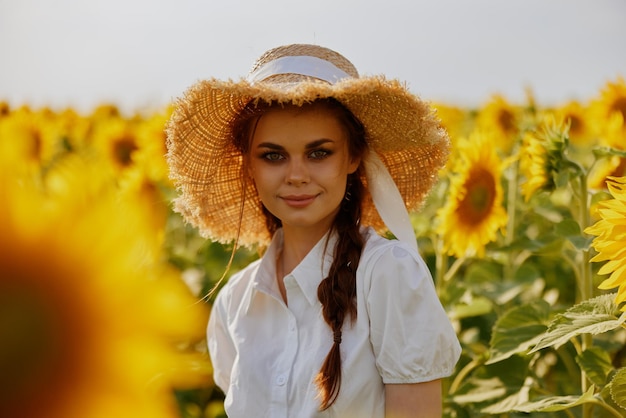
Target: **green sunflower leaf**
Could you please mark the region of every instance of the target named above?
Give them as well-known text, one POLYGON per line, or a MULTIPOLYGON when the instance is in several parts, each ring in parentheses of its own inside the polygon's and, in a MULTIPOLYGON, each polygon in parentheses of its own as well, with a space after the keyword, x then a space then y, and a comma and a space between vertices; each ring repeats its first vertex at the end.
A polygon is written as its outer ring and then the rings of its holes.
POLYGON ((615 403, 622 408, 626 409, 626 368, 620 368, 614 376, 611 383, 611 395, 615 403))
POLYGON ((605 350, 599 347, 590 347, 576 357, 576 361, 589 379, 596 385, 600 387, 605 385, 609 374, 613 369, 610 356, 608 354, 605 350))
POLYGON ((580 235, 581 231, 580 227, 578 223, 572 219, 565 219, 557 224, 555 228, 557 234, 562 237, 567 237, 571 236, 580 235))
POLYGON ((493 303, 488 299, 479 295, 478 297, 473 298, 471 302, 467 303, 460 303, 455 305, 451 310, 449 314, 452 319, 460 319, 479 316, 484 315, 490 313, 493 309, 493 303))
MULTIPOLYGON (((495 364, 482 366, 473 373, 471 377, 467 378, 455 393, 451 395, 451 400, 456 403, 462 405, 466 405, 481 409, 489 407, 497 408, 500 412, 504 412, 505 407, 500 402, 507 403, 506 399, 512 397, 519 400, 515 403, 520 403, 519 399, 527 399, 524 395, 523 391, 523 387, 529 371, 528 364, 529 359, 520 356, 516 356, 495 364)), ((513 405, 509 405, 507 410, 511 410, 513 405)))
POLYGON ((517 353, 524 352, 539 342, 548 327, 550 310, 549 304, 543 300, 539 300, 534 302, 522 305, 514 308, 508 311, 498 319, 494 325, 490 345, 490 358, 487 362, 487 364, 495 363, 503 360, 517 353))
POLYGON ((520 404, 513 408, 517 411, 529 413, 532 412, 552 412, 565 410, 588 402, 594 402, 594 386, 591 386, 584 394, 579 397, 575 396, 555 396, 543 398, 533 401, 520 404))
POLYGON ((577 222, 572 219, 566 219, 556 225, 555 230, 558 236, 566 239, 572 243, 574 247, 580 250, 586 250, 589 248, 593 238, 583 236, 581 230, 580 226, 577 222))
POLYGON ((557 314, 550 324, 547 330, 535 347, 528 353, 532 353, 548 347, 558 348, 576 336, 583 334, 601 334, 615 329, 621 326, 626 320, 626 313, 616 316, 619 312, 617 307, 614 302, 615 294, 607 294, 584 301, 570 308, 565 312, 561 314, 557 314))

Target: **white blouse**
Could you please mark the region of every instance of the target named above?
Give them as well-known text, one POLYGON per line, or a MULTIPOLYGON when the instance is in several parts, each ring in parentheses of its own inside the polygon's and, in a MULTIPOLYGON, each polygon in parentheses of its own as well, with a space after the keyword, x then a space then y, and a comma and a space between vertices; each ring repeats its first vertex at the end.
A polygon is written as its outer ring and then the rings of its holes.
POLYGON ((224 406, 229 417, 384 417, 384 385, 395 383, 418 383, 446 377, 452 374, 461 350, 454 331, 437 297, 430 273, 422 258, 406 244, 378 236, 374 230, 366 229, 366 242, 357 271, 357 319, 352 323, 347 319, 343 327, 341 347, 342 363, 342 385, 336 402, 326 411, 319 411, 318 391, 314 379, 332 345, 333 336, 321 313, 322 306, 317 297, 317 287, 329 270, 336 237, 331 237, 327 247, 325 236, 284 280, 287 294, 288 306, 282 300, 275 278, 275 262, 278 249, 282 247, 282 231, 278 231, 264 256, 233 276, 217 296, 208 325, 208 342, 215 382, 226 394, 224 406))

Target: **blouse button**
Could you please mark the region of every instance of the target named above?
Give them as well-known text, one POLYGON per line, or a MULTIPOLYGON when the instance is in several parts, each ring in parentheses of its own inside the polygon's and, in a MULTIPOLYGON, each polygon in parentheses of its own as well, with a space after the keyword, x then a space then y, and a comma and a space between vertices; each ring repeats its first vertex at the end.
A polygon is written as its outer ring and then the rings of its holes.
POLYGON ((278 376, 276 380, 277 385, 282 386, 285 384, 286 380, 285 376, 283 375, 279 376, 278 376))

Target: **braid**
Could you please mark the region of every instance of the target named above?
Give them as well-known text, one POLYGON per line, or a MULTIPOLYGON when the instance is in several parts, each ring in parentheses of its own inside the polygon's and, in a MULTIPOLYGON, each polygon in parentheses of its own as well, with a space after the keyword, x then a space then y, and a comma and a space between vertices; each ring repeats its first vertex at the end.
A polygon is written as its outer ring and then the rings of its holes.
POLYGON ((335 249, 333 262, 330 267, 328 277, 321 282, 318 288, 318 297, 322 305, 322 312, 324 319, 330 327, 333 333, 333 345, 326 358, 315 380, 320 393, 321 403, 321 410, 327 409, 337 398, 341 384, 341 362, 340 347, 343 323, 348 315, 353 322, 356 318, 357 313, 356 300, 356 271, 364 244, 364 239, 360 232, 361 202, 364 188, 358 174, 354 173, 344 200, 333 225, 338 237, 335 249))

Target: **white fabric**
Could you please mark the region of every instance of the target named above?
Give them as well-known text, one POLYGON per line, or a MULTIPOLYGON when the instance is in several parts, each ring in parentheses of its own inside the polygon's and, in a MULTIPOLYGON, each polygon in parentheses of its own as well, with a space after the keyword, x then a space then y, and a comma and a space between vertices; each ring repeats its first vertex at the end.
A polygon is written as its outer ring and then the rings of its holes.
POLYGON ((332 237, 324 254, 325 238, 318 243, 292 273, 284 278, 289 306, 282 301, 275 279, 275 257, 282 244, 282 231, 278 231, 264 257, 233 276, 220 292, 213 307, 208 327, 208 342, 216 384, 226 393, 225 408, 230 418, 246 417, 367 417, 384 418, 384 383, 414 383, 433 380, 451 375, 460 354, 460 347, 454 331, 437 297, 431 276, 423 260, 412 248, 397 240, 388 240, 379 236, 371 229, 364 230, 367 240, 357 272, 357 319, 352 325, 348 320, 344 325, 341 347, 343 366, 342 386, 337 400, 327 411, 320 411, 314 379, 332 344, 332 332, 321 316, 321 305, 317 297, 317 287, 327 272, 332 260, 331 252, 337 237, 332 237))
POLYGON ((351 76, 330 62, 316 57, 308 56, 284 56, 271 61, 263 65, 247 76, 248 82, 253 83, 262 81, 271 76, 282 74, 299 74, 314 77, 326 81, 331 84, 334 84, 340 80, 351 76))
POLYGON ((418 252, 418 248, 414 230, 411 223, 410 218, 403 199, 396 185, 384 164, 373 150, 370 150, 364 160, 364 164, 366 173, 367 184, 375 206, 381 218, 389 230, 401 241, 405 242, 418 252))

